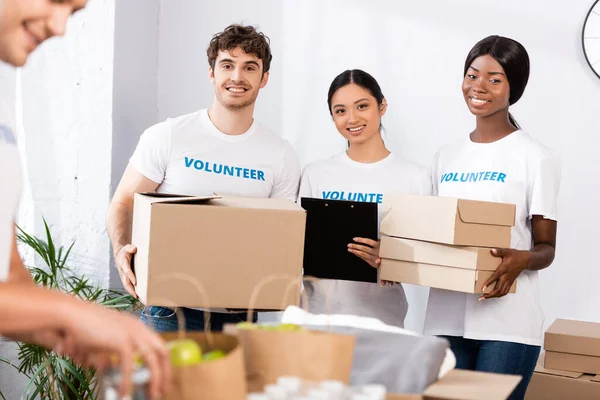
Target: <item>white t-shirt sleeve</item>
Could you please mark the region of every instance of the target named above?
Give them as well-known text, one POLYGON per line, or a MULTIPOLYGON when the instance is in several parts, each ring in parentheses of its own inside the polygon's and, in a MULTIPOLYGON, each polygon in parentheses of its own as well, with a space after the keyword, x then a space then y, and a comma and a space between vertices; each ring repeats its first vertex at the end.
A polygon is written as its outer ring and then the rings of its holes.
POLYGON ((308 166, 303 169, 300 185, 298 197, 298 202, 299 204, 302 197, 309 197, 307 198, 313 197, 310 175, 311 168, 308 166))
POLYGON ((439 158, 440 152, 438 151, 435 155, 433 159, 431 168, 430 173, 431 191, 431 195, 436 196, 438 195, 439 176, 438 166, 439 168, 439 158))
POLYGON ((170 123, 166 121, 148 128, 141 136, 135 151, 129 161, 136 170, 149 179, 158 184, 163 182, 169 159, 171 140, 170 123))
POLYGON ((537 166, 532 172, 530 179, 529 218, 535 215, 541 215, 546 219, 557 220, 557 207, 561 176, 561 164, 558 155, 552 155, 542 159, 537 166))
POLYGON ((424 195, 432 195, 432 187, 431 174, 429 170, 425 169, 423 169, 423 170, 419 177, 419 183, 418 190, 417 194, 424 195))
POLYGON ((287 142, 282 157, 282 161, 280 169, 276 176, 270 198, 285 198, 293 201, 297 200, 300 177, 300 169, 298 157, 292 147, 287 142))

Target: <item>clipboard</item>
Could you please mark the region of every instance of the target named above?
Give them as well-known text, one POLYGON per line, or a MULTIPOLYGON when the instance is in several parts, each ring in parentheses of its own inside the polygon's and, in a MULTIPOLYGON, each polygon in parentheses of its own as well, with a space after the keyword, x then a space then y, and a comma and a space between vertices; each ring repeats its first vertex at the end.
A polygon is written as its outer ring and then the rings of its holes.
POLYGON ((378 207, 377 203, 319 199, 302 197, 301 204, 307 213, 303 266, 305 275, 323 279, 333 279, 377 283, 378 271, 365 261, 348 251, 348 244, 353 242, 353 238, 360 237, 378 240, 378 207))

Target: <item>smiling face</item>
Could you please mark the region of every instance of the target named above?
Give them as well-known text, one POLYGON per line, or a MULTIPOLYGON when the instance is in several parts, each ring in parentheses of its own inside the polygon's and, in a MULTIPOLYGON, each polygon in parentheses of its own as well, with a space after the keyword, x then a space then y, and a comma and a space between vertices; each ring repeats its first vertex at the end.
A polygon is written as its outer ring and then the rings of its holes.
POLYGON ((489 116, 508 109, 510 98, 510 86, 504 70, 500 64, 495 59, 489 55, 485 55, 477 58, 473 61, 467 70, 462 86, 464 98, 471 113, 477 116, 489 116))
POLYGON ((72 14, 85 7, 87 0, 0 0, 0 60, 18 67, 25 64, 29 55, 44 41, 54 36, 61 36, 65 33, 67 21, 72 14))
POLYGON ((235 48, 230 51, 220 51, 215 62, 215 67, 209 69, 209 76, 211 81, 215 86, 215 94, 217 99, 221 105, 228 109, 235 110, 241 109, 253 105, 258 96, 259 90, 263 88, 268 82, 269 72, 263 73, 263 62, 255 55, 245 53, 241 48, 235 48))
POLYGON ((331 111, 335 125, 340 133, 350 144, 363 144, 380 135, 381 117, 386 113, 386 101, 384 98, 381 105, 378 104, 376 98, 366 89, 354 83, 351 83, 338 89, 334 94, 331 101, 332 106, 331 111))

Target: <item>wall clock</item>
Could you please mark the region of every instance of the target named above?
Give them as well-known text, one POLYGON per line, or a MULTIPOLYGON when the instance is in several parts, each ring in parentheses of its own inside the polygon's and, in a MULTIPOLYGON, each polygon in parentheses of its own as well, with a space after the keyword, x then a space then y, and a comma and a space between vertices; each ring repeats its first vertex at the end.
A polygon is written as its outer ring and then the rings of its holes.
POLYGON ((582 43, 585 56, 588 63, 596 75, 600 78, 600 4, 599 0, 596 0, 590 9, 585 20, 582 32, 582 43))

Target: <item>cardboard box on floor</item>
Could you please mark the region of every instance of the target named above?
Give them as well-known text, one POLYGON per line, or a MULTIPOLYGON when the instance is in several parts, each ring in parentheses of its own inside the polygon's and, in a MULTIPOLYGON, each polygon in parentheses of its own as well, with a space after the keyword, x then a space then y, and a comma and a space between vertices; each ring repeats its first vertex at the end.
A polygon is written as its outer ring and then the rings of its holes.
POLYGON ((543 367, 544 361, 544 354, 542 354, 528 387, 525 400, 564 400, 568 399, 585 400, 595 400, 600 399, 600 376, 581 373, 548 369, 543 367))
POLYGON ((508 248, 511 244, 511 229, 515 222, 516 205, 509 204, 475 201, 444 197, 401 194, 385 194, 382 207, 384 211, 380 227, 381 234, 394 237, 398 237, 453 245, 508 248))
POLYGON ((435 383, 428 387, 422 395, 404 395, 400 394, 388 396, 387 400, 415 400, 419 399, 426 400, 506 400, 517 386, 521 379, 521 376, 495 374, 454 369, 435 383))
POLYGON ((578 372, 588 374, 600 374, 600 323, 573 320, 557 319, 548 329, 545 334, 544 347, 546 351, 544 367, 551 369, 578 372))
POLYGON ((213 197, 187 197, 186 196, 155 194, 135 194, 133 219, 132 244, 138 248, 134 258, 134 267, 137 280, 136 291, 145 305, 152 305, 241 309, 247 308, 254 289, 267 275, 289 276, 289 280, 277 280, 265 285, 256 301, 255 308, 278 310, 299 303, 300 290, 290 289, 290 281, 301 278, 306 213, 300 206, 290 200, 237 197, 233 196, 213 197), (198 282, 206 293, 203 297, 193 282, 198 282))
MULTIPOLYGON (((491 255, 489 248, 467 247, 454 246, 386 236, 381 236, 380 252, 381 264, 379 270, 379 277, 383 280, 413 284, 468 293, 481 293, 483 285, 488 278, 492 275, 502 260, 491 255)), ((514 293, 516 289, 516 280, 509 292, 514 293)), ((493 285, 486 289, 486 293, 492 291, 493 285)))

